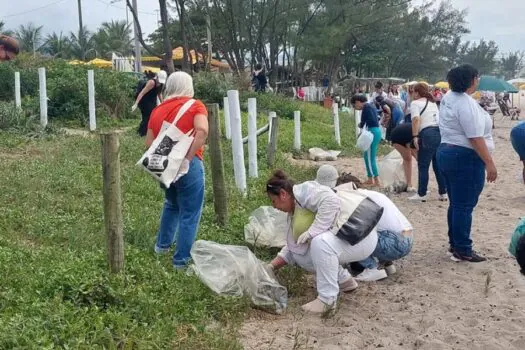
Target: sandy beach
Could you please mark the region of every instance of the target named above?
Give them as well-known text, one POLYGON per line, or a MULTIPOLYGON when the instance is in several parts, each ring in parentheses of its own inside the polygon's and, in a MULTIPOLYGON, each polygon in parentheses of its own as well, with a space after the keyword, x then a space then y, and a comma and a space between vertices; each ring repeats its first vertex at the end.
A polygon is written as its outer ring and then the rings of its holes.
MULTIPOLYGON (((340 296, 338 312, 330 320, 303 313, 299 306, 315 298, 313 282, 305 287, 308 291, 306 296, 290 298, 287 314, 277 316, 253 310, 242 328, 242 341, 246 349, 465 349, 473 350, 502 349, 525 349, 525 276, 520 275, 516 261, 506 252, 510 236, 519 218, 525 214, 525 186, 516 181, 521 166, 509 140, 510 129, 517 122, 502 121, 497 114, 494 135, 496 146, 494 156, 499 175, 496 183, 486 185, 474 214, 472 236, 475 249, 489 259, 483 263, 458 263, 451 261, 447 253, 448 248, 446 214, 448 204, 437 201, 437 186, 431 170, 430 200, 425 203, 409 203, 407 193, 391 197, 415 227, 415 240, 411 254, 396 263, 397 274, 378 282, 361 282, 357 291, 340 296)), ((349 171, 364 179, 364 163, 358 158, 326 163, 335 165, 339 171, 349 171)), ((322 163, 299 161, 317 166, 322 163)))

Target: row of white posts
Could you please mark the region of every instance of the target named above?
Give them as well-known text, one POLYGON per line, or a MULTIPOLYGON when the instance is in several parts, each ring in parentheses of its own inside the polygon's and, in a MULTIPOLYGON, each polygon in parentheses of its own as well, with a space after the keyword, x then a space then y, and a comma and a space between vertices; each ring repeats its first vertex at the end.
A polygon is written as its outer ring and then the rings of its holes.
MULTIPOLYGON (((242 193, 246 193, 247 186, 242 133, 242 127, 239 94, 237 90, 229 90, 223 100, 223 108, 225 131, 225 135, 227 139, 231 140, 234 169, 235 182, 237 187, 242 193)), ((271 136, 272 124, 277 118, 276 112, 269 112, 268 121, 268 125, 257 131, 257 109, 256 98, 248 98, 248 134, 247 141, 248 143, 249 169, 248 173, 250 177, 258 178, 257 145, 257 139, 258 135, 268 130, 268 143, 270 143, 272 135, 271 136)), ((294 141, 293 146, 296 151, 301 151, 301 115, 300 111, 294 111, 294 141)), ((339 121, 339 112, 338 105, 334 104, 332 108, 332 112, 334 120, 335 138, 338 145, 341 146, 341 139, 339 121)))
MULTIPOLYGON (((48 123, 48 104, 46 78, 46 69, 42 67, 38 69, 39 79, 40 114, 40 124, 44 129, 48 123)), ((94 70, 88 70, 87 76, 88 78, 88 94, 89 116, 89 125, 90 131, 94 131, 96 128, 95 96, 94 74, 94 70)), ((21 88, 20 73, 15 71, 15 101, 16 107, 21 108, 21 88)))

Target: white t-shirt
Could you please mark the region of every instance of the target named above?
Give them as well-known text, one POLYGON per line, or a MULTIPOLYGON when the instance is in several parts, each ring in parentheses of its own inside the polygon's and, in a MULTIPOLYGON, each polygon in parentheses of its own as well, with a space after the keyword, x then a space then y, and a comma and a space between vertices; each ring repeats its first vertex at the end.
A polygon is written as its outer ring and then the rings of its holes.
POLYGON ((385 195, 381 193, 373 191, 362 189, 357 190, 368 197, 380 206, 384 208, 384 212, 376 228, 378 232, 383 231, 389 231, 397 233, 414 229, 408 220, 401 212, 393 202, 385 195))
POLYGON ((439 126, 439 110, 436 104, 429 101, 427 107, 425 107, 427 100, 425 99, 419 99, 411 102, 410 106, 411 116, 413 120, 416 116, 420 118, 420 126, 419 131, 431 126, 439 126), (421 110, 423 112, 421 115, 421 110))
POLYGON ((469 139, 474 138, 483 137, 490 153, 495 148, 492 136, 492 121, 490 116, 472 97, 465 93, 458 93, 450 91, 442 99, 440 107, 440 119, 439 124, 441 135, 441 142, 474 149, 469 139))

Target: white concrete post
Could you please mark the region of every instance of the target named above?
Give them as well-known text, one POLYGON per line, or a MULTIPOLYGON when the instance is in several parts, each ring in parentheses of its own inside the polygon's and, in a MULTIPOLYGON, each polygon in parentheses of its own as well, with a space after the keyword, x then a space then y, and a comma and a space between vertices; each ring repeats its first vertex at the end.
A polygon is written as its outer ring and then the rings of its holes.
POLYGON ((237 187, 241 192, 246 193, 247 186, 246 183, 246 172, 244 160, 244 153, 242 139, 241 113, 240 109, 239 94, 237 90, 229 90, 227 93, 228 96, 229 112, 231 124, 232 151, 233 157, 235 180, 237 187))
POLYGON ((268 124, 269 128, 268 131, 268 145, 271 141, 271 130, 273 118, 277 117, 276 116, 276 112, 269 112, 268 120, 268 124))
POLYGON ((294 148, 297 152, 301 150, 301 124, 300 126, 301 120, 301 115, 300 111, 294 111, 294 148))
POLYGON ((359 125, 361 121, 361 114, 362 112, 363 111, 354 109, 355 129, 356 127, 356 136, 358 136, 360 131, 359 125))
POLYGON ((340 147, 341 145, 340 127, 339 122, 339 113, 338 104, 333 102, 332 109, 334 121, 335 137, 336 142, 340 147))
POLYGON ((95 99, 95 94, 94 75, 94 71, 92 70, 88 70, 88 90, 89 112, 89 127, 90 131, 95 131, 96 127, 96 122, 95 99))
POLYGON ((257 113, 256 98, 248 98, 248 140, 249 162, 249 176, 257 178, 258 176, 258 170, 257 147, 257 113))
POLYGON ((232 136, 231 128, 230 115, 230 109, 228 99, 228 97, 224 97, 223 100, 223 109, 225 124, 224 122, 225 128, 225 135, 228 140, 231 140, 232 136))
POLYGON ((20 74, 19 72, 15 72, 15 103, 17 108, 21 108, 21 95, 20 88, 21 90, 20 81, 20 74))
POLYGON ((41 126, 45 128, 46 127, 48 122, 47 105, 47 100, 46 79, 46 75, 45 68, 42 67, 38 69, 39 77, 39 83, 40 105, 40 120, 41 126))

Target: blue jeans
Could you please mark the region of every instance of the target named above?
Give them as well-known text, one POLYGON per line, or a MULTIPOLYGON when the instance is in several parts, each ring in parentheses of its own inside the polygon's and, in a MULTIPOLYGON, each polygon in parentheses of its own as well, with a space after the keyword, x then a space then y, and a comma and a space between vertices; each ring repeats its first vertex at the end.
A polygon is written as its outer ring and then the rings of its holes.
POLYGON ((525 161, 525 122, 521 122, 521 123, 515 126, 511 131, 511 142, 513 147, 518 154, 520 158, 521 161, 525 161))
POLYGON ((169 249, 172 244, 176 241, 176 249, 173 258, 173 265, 176 267, 183 267, 190 261, 190 251, 197 235, 204 199, 204 169, 202 161, 195 156, 190 164, 189 172, 173 184, 165 192, 165 200, 156 242, 156 246, 161 249, 169 249))
POLYGON ((377 164, 376 160, 377 154, 377 150, 382 137, 381 135, 381 131, 379 127, 373 127, 368 129, 374 136, 373 142, 368 150, 363 153, 363 156, 365 163, 367 174, 369 178, 378 176, 377 164))
POLYGON ((375 249, 371 256, 366 259, 359 262, 364 268, 373 269, 377 268, 377 260, 381 262, 389 262, 397 260, 407 255, 411 251, 413 238, 410 236, 406 236, 400 233, 396 233, 391 231, 378 231, 378 241, 375 249))
POLYGON ((439 194, 443 194, 447 193, 445 181, 436 158, 437 150, 441 142, 440 132, 438 127, 428 127, 420 131, 419 136, 419 149, 417 157, 418 167, 418 192, 419 196, 425 196, 427 192, 429 179, 429 167, 432 162, 433 169, 438 185, 439 194))
POLYGON ((450 246, 458 253, 465 256, 471 256, 472 252, 472 241, 470 237, 472 221, 472 213, 477 204, 480 195, 483 189, 485 181, 485 166, 483 161, 473 149, 454 145, 444 144, 439 147, 437 157, 439 165, 444 176, 450 202, 447 216, 449 241, 450 246))

